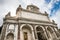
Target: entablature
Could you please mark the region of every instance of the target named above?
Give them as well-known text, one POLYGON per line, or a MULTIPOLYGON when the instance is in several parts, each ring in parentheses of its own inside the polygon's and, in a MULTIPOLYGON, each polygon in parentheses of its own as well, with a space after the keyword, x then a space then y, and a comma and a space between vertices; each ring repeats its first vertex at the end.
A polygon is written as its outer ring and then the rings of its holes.
POLYGON ((6 23, 12 23, 10 24, 14 23, 12 24, 18 24, 22 23, 31 24, 43 25, 48 25, 49 27, 49 25, 57 27, 57 24, 53 24, 52 22, 42 21, 32 20, 28 20, 21 19, 17 20, 7 20, 3 22, 6 23))

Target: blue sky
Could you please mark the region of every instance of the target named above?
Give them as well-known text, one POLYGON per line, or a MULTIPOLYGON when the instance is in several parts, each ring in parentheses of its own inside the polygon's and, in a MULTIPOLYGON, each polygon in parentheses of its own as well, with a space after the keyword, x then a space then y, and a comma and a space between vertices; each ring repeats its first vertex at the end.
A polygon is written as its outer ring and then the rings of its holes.
POLYGON ((10 11, 12 16, 14 16, 16 11, 16 9, 20 3, 24 9, 25 8, 26 8, 27 5, 32 4, 33 4, 39 7, 40 9, 40 11, 44 13, 46 10, 47 12, 48 13, 50 18, 55 20, 58 25, 59 29, 60 27, 59 27, 60 25, 59 20, 60 22, 59 16, 60 18, 60 0, 0 0, 0 18, 1 22, 0 20, 0 25, 2 25, 3 21, 2 21, 4 16, 10 11))
POLYGON ((45 0, 47 4, 48 2, 48 4, 52 1, 50 0, 45 0))
POLYGON ((56 13, 60 8, 60 0, 58 1, 56 1, 55 4, 54 2, 52 6, 54 7, 51 8, 51 12, 50 16, 52 16, 56 14, 56 13))

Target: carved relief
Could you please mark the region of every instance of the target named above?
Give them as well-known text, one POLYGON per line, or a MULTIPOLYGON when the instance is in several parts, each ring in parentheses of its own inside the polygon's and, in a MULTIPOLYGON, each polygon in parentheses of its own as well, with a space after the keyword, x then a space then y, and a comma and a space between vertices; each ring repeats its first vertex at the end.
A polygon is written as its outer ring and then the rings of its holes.
POLYGON ((7 32, 10 32, 8 31, 13 32, 15 31, 15 25, 13 24, 7 24, 7 32))
POLYGON ((11 24, 9 25, 9 29, 13 29, 14 31, 14 26, 15 25, 11 24))

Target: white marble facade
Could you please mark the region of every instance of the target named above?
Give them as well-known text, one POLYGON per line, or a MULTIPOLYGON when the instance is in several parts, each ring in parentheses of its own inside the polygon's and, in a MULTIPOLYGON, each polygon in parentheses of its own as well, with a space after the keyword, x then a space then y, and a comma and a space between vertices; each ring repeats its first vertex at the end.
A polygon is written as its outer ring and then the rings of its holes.
POLYGON ((27 6, 27 9, 24 9, 21 7, 21 5, 19 5, 19 7, 17 8, 17 10, 16 10, 16 16, 13 17, 10 15, 10 12, 5 17, 3 22, 3 28, 2 28, 2 32, 1 32, 1 40, 59 40, 60 39, 60 33, 58 32, 58 28, 56 23, 53 20, 52 23, 49 18, 48 15, 46 11, 45 13, 41 13, 41 12, 39 12, 39 8, 36 6, 35 5, 29 5, 27 6), (32 7, 32 9, 30 9, 32 7), (33 9, 33 10, 32 10, 33 9), (35 9, 35 10, 34 10, 35 9), (36 11, 37 10, 37 11, 36 11))

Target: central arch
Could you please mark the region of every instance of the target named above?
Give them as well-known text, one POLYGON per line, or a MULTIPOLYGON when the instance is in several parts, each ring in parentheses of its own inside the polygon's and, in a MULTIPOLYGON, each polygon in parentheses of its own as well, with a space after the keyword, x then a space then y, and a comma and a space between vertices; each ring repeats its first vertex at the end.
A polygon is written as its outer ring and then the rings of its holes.
POLYGON ((32 30, 33 32, 33 27, 31 25, 27 24, 22 24, 20 28, 21 32, 20 30, 20 36, 21 40, 34 40, 32 30), (22 37, 21 38, 21 36, 22 36, 22 37))

